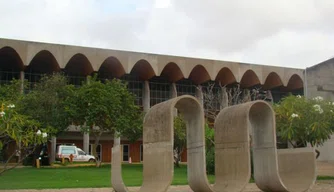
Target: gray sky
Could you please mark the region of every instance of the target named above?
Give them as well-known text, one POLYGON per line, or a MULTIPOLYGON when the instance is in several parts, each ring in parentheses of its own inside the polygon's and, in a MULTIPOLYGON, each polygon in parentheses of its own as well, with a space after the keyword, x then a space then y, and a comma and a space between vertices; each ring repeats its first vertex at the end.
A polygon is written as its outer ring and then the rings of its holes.
POLYGON ((145 52, 212 59, 281 66, 303 68, 311 66, 334 56, 334 0, 213 0, 209 1, 199 0, 9 0, 0 0, 0 38, 8 38, 95 47, 145 52))

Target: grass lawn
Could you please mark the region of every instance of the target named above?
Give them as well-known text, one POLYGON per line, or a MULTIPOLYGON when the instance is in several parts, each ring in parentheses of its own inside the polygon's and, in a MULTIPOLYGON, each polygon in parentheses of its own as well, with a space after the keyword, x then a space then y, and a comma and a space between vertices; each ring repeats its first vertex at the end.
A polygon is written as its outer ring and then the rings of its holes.
MULTIPOLYGON (((110 187, 110 165, 104 165, 100 168, 92 167, 70 167, 48 168, 44 168, 38 169, 30 167, 22 168, 18 168, 5 173, 4 175, 0 176, 0 189, 35 189, 58 188, 78 188, 97 187, 95 188, 104 187, 110 187)), ((140 186, 142 183, 142 164, 133 164, 131 165, 123 165, 123 175, 124 181, 127 186, 140 186)), ((187 167, 181 164, 181 168, 174 168, 174 174, 173 185, 187 185, 187 167)), ((317 177, 321 180, 333 180, 334 177, 317 177)), ((214 184, 214 178, 213 174, 208 176, 210 182, 214 184)))
MULTIPOLYGON (((111 183, 110 179, 111 175, 110 170, 110 165, 104 165, 99 168, 93 167, 70 167, 48 168, 41 168, 39 169, 30 167, 22 168, 18 168, 5 173, 0 178, 0 189, 35 189, 58 188, 66 188, 107 187, 111 187, 111 183)), ((130 165, 123 165, 123 177, 124 181, 127 186, 140 186, 142 183, 142 164, 134 164, 130 165)), ((182 185, 187 184, 187 167, 181 164, 181 168, 174 168, 174 174, 173 185, 182 185)), ((214 176, 208 176, 210 182, 214 182, 214 176)))

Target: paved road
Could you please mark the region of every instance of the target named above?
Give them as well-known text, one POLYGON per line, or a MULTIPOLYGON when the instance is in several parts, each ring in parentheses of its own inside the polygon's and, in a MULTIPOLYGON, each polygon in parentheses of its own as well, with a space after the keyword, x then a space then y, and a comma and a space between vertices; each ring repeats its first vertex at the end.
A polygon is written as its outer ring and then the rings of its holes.
MULTIPOLYGON (((75 189, 55 189, 35 190, 0 190, 0 192, 6 192, 4 191, 11 192, 110 192, 113 190, 110 188, 77 188, 75 189)), ((316 183, 316 184, 311 191, 312 192, 334 192, 334 181, 322 181, 318 183, 316 183)), ((192 190, 188 187, 190 186, 173 186, 167 191, 170 192, 192 192, 192 190)), ((256 186, 255 184, 250 184, 242 191, 245 192, 260 192, 260 191, 256 186)), ((135 192, 133 191, 138 191, 139 187, 132 187, 128 190, 135 192)))

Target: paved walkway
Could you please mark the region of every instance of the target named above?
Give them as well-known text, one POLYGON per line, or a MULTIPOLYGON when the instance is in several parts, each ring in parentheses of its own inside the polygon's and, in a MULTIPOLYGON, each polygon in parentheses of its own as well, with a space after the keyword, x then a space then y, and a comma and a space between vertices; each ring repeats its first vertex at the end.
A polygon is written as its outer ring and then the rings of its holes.
POLYGON ((332 161, 328 162, 324 161, 319 162, 321 161, 317 162, 317 174, 323 176, 334 176, 334 161, 332 161))
MULTIPOLYGON (((35 190, 0 190, 0 192, 6 192, 4 191, 11 192, 111 192, 113 188, 78 188, 74 189, 55 189, 35 190)), ((334 192, 334 181, 323 181, 316 183, 312 189, 311 192, 334 192)), ((188 187, 190 186, 171 186, 168 192, 192 192, 192 190, 188 187)), ((245 192, 261 192, 256 186, 253 182, 252 184, 248 184, 246 188, 242 191, 245 192)), ((130 187, 129 190, 133 192, 139 190, 139 187, 130 187)))

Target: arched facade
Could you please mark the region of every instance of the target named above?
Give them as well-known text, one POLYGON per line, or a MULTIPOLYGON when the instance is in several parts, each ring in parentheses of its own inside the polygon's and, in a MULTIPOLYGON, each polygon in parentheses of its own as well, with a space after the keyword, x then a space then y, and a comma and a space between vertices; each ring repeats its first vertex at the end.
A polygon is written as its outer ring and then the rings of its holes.
POLYGON ((266 90, 278 87, 283 86, 283 83, 281 79, 277 73, 273 72, 272 72, 266 77, 265 82, 263 86, 264 89, 266 90))
MULTIPOLYGON (((276 94, 277 101, 283 96, 291 92, 303 90, 304 70, 260 65, 244 64, 234 62, 220 61, 152 54, 82 47, 77 46, 57 45, 52 44, 0 39, 0 77, 1 83, 10 81, 10 79, 15 78, 27 79, 35 83, 42 74, 49 74, 55 72, 62 72, 69 77, 70 83, 80 86, 82 82, 86 81, 87 76, 97 73, 98 79, 108 79, 117 78, 127 82, 129 90, 136 95, 136 104, 142 106, 144 111, 156 104, 176 96, 185 95, 190 95, 195 96, 201 101, 205 97, 206 91, 212 83, 214 95, 218 95, 222 93, 223 87, 232 88, 237 86, 241 88, 243 93, 255 87, 264 91, 270 91, 276 94), (8 75, 14 72, 17 74, 13 76, 8 75)), ((133 144, 129 144, 129 150, 132 155, 132 160, 135 162, 140 159, 140 142, 133 144)), ((88 149, 86 136, 84 142, 78 143, 77 146, 83 146, 84 149, 88 149)), ((102 149, 111 152, 104 147, 110 148, 109 143, 102 143, 102 149)), ((110 157, 101 156, 103 161, 110 161, 110 157)), ((215 109, 219 110, 221 104, 215 103, 215 109)), ((67 142, 66 138, 56 142, 67 142)), ((186 157, 182 156, 182 161, 186 161, 186 157)), ((202 103, 205 108, 206 104, 202 103)))
POLYGON ((183 79, 192 81, 193 84, 199 85, 213 79, 223 85, 238 83, 245 88, 260 85, 265 89, 271 89, 279 86, 283 86, 290 90, 303 88, 303 70, 276 67, 234 63, 230 62, 211 61, 203 59, 187 58, 121 51, 96 49, 92 48, 47 44, 31 42, 23 42, 12 40, 0 39, 0 44, 2 47, 0 50, 0 69, 4 70, 10 70, 23 71, 29 69, 43 73, 46 72, 56 72, 62 70, 71 75, 77 75, 86 76, 96 72, 102 76, 120 78, 128 73, 136 76, 141 80, 145 81, 157 76, 162 76, 170 82, 174 83, 183 79), (238 74, 238 65, 240 65, 241 74, 238 74), (91 63, 97 61, 101 63, 91 63))
POLYGON ((139 76, 137 77, 141 80, 148 80, 156 75, 150 63, 147 61, 143 59, 142 59, 138 61, 137 61, 131 70, 130 74, 134 75, 135 76, 139 76))
POLYGON ((253 70, 247 70, 243 75, 240 81, 240 84, 242 88, 247 88, 255 86, 260 84, 260 82, 259 78, 253 70))
POLYGON ((234 75, 230 69, 226 67, 225 67, 221 69, 220 69, 215 79, 219 84, 225 86, 223 85, 227 85, 231 84, 236 83, 236 79, 234 75))
POLYGON ((71 76, 86 76, 91 75, 94 71, 92 66, 90 62, 86 56, 80 53, 76 53, 78 54, 73 55, 66 65, 64 69, 65 73, 66 73, 71 76))
POLYGON ((22 60, 20 56, 16 51, 16 50, 11 47, 8 46, 0 48, 0 67, 1 71, 21 71, 25 68, 24 67, 22 60))
POLYGON ((201 65, 196 65, 191 71, 190 76, 189 74, 189 79, 193 81, 194 83, 198 85, 210 80, 211 78, 207 70, 201 65))
POLYGON ((302 78, 299 75, 295 74, 291 76, 286 87, 286 88, 288 91, 302 89, 304 85, 302 78))
POLYGON ((169 62, 166 66, 165 65, 160 75, 161 76, 167 79, 171 82, 173 83, 184 78, 184 76, 179 66, 173 62, 169 62))
POLYGON ((60 67, 57 60, 56 59, 51 52, 50 52, 46 50, 42 50, 35 55, 29 64, 26 68, 26 72, 34 73, 38 73, 49 74, 53 72, 58 72, 60 71, 60 67))
POLYGON ((112 56, 111 56, 104 60, 98 71, 98 74, 99 78, 105 78, 109 79, 116 78, 120 78, 125 74, 125 70, 123 66, 118 59, 112 56))

